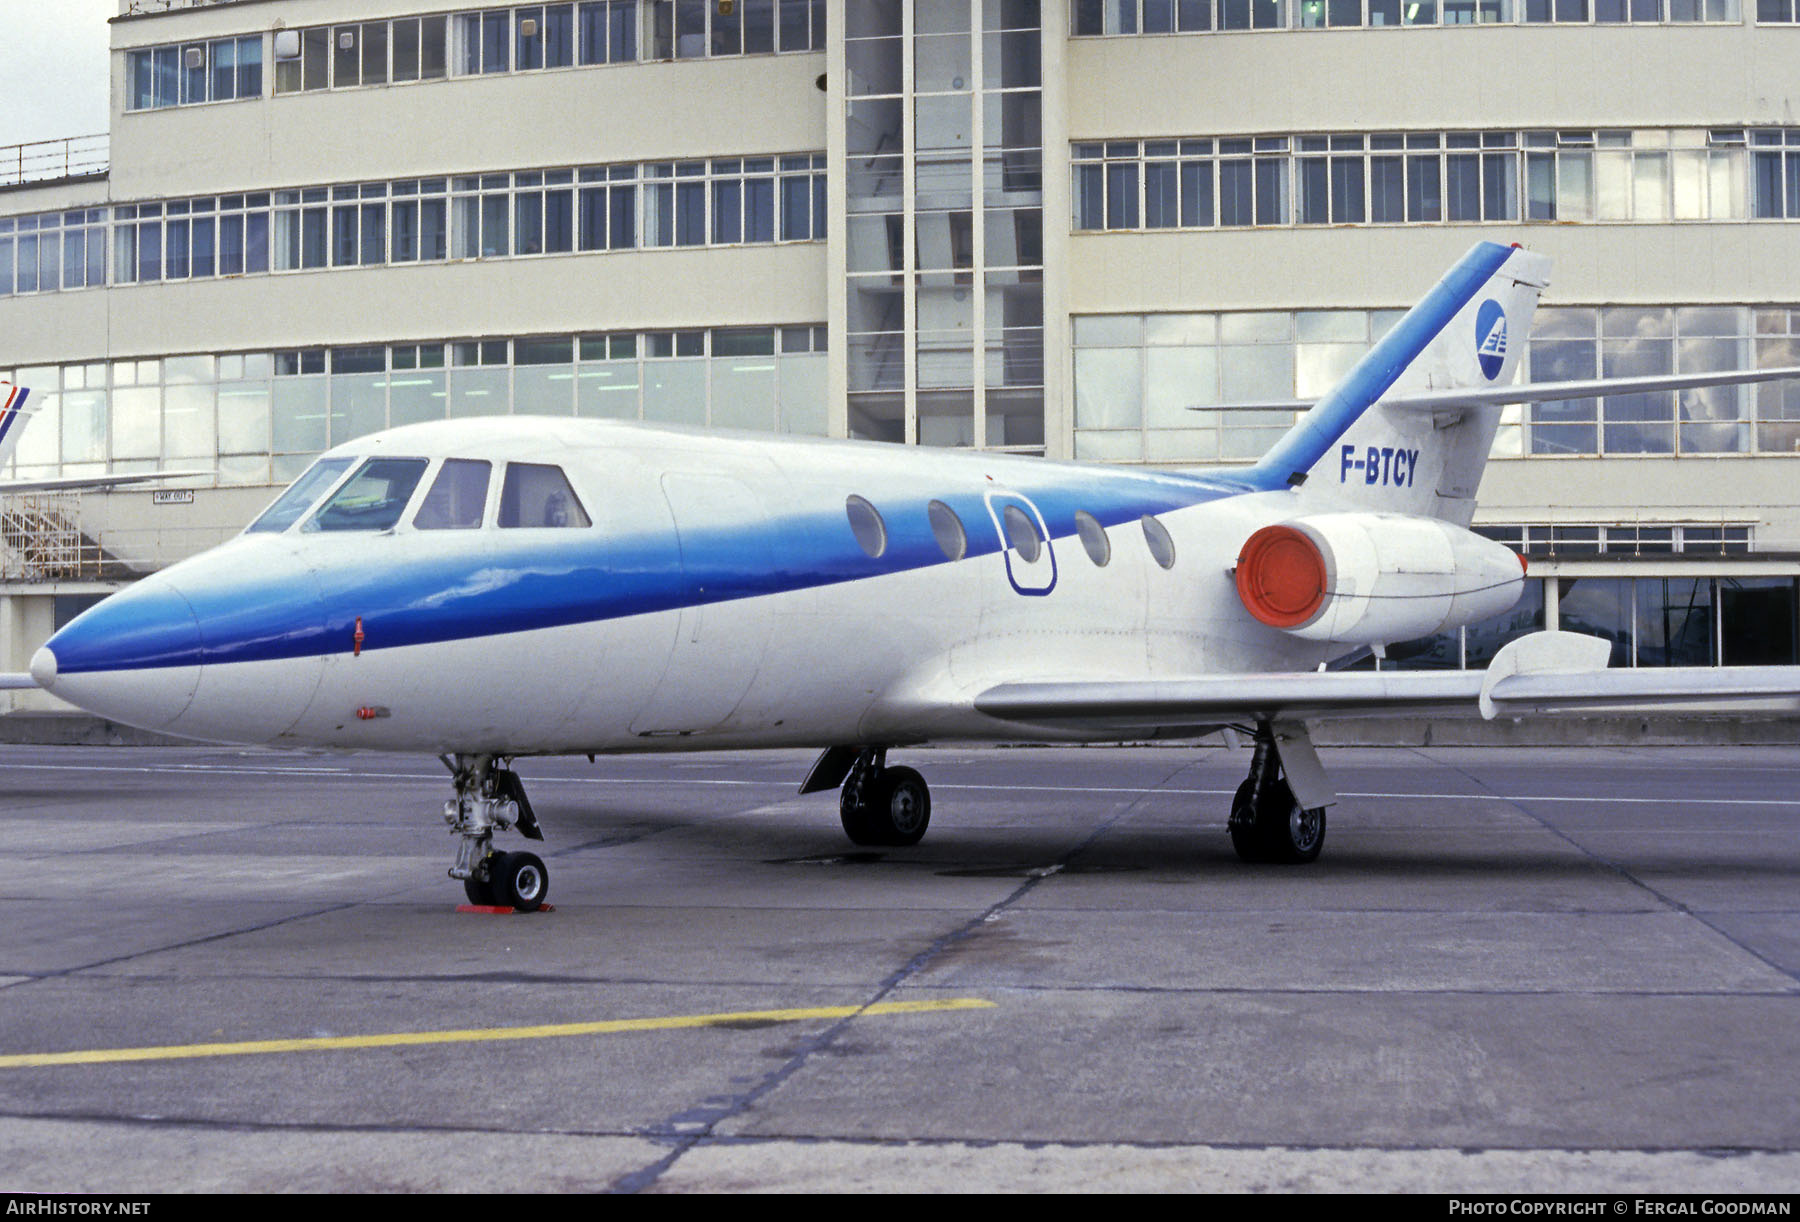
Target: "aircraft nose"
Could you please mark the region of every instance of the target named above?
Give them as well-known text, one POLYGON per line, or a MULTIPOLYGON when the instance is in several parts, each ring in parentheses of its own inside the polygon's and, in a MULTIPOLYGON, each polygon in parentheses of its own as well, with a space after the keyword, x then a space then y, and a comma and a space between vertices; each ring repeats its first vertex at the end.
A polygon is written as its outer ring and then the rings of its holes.
POLYGON ((152 729, 166 726, 182 713, 192 699, 200 673, 202 646, 198 621, 187 599, 168 581, 152 576, 104 600, 66 625, 34 656, 30 669, 40 685, 62 699, 113 720, 152 729))
POLYGON ((39 648, 33 656, 29 665, 29 670, 35 682, 44 690, 51 690, 54 686, 58 670, 56 655, 47 646, 39 648))

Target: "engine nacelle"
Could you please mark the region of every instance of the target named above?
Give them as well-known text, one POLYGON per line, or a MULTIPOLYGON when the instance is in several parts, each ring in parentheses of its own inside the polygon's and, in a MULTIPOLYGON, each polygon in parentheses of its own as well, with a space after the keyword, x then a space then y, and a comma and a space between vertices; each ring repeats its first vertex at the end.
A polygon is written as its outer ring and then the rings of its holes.
POLYGON ((1257 530, 1242 547, 1234 576, 1241 601, 1258 621, 1308 640, 1371 644, 1410 640, 1501 614, 1516 603, 1524 580, 1524 560, 1508 548, 1450 523, 1428 518, 1367 513, 1328 513, 1305 516, 1257 530))

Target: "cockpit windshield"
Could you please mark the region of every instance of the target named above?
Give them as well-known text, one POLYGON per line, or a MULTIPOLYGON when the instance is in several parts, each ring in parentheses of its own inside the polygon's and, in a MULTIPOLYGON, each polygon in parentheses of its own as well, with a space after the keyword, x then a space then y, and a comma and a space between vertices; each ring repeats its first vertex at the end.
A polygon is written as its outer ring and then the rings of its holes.
POLYGON ((303 531, 352 531, 375 532, 389 530, 397 523, 428 465, 425 459, 397 458, 375 458, 365 463, 302 527, 303 531))
POLYGON ((246 532, 278 532, 286 529, 302 517, 339 478, 354 460, 348 457, 322 459, 316 462, 288 487, 276 501, 247 528, 246 532))

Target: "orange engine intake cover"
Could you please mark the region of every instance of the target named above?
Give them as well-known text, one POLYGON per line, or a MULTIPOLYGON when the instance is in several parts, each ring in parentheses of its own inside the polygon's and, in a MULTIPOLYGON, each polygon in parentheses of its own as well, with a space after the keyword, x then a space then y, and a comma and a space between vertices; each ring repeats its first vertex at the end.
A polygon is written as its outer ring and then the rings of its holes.
POLYGON ((1257 620, 1269 626, 1285 629, 1301 626, 1316 616, 1326 596, 1327 568, 1317 544, 1300 530, 1285 525, 1272 525, 1256 531, 1243 546, 1238 561, 1235 579, 1241 601, 1257 620))

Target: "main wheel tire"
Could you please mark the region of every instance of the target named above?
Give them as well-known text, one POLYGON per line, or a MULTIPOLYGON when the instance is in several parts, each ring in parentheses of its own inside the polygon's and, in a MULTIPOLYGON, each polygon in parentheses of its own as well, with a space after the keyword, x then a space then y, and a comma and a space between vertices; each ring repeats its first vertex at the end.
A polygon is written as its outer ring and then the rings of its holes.
POLYGON ((1254 810, 1250 809, 1254 783, 1247 778, 1238 788, 1231 804, 1228 827, 1234 849, 1240 860, 1249 863, 1262 863, 1270 860, 1264 833, 1254 810))
POLYGON ((930 818, 930 795, 924 779, 917 771, 906 767, 884 768, 871 788, 867 807, 882 843, 900 848, 917 844, 926 833, 930 818))
POLYGON ((1248 779, 1240 786, 1233 800, 1230 830, 1234 848, 1242 861, 1254 863, 1304 864, 1317 860, 1322 849, 1326 827, 1326 809, 1300 807, 1285 779, 1279 777, 1267 791, 1262 809, 1250 810, 1253 785, 1248 779))
POLYGON ((530 852, 512 852, 494 855, 489 864, 490 883, 496 904, 524 912, 535 912, 543 905, 548 889, 548 872, 541 859, 530 852))
MULTIPOLYGON (((876 822, 866 801, 855 801, 852 792, 847 786, 840 797, 840 818, 844 832, 853 843, 859 846, 872 846, 884 843, 876 822)), ((873 788, 872 784, 865 783, 855 797, 867 797, 873 788)))
POLYGON ((1326 830, 1326 808, 1302 808, 1283 784, 1279 793, 1286 799, 1268 819, 1267 843, 1271 850, 1271 860, 1287 864, 1305 864, 1316 860, 1321 852, 1326 830))

